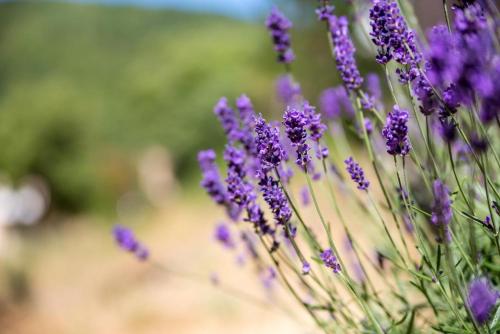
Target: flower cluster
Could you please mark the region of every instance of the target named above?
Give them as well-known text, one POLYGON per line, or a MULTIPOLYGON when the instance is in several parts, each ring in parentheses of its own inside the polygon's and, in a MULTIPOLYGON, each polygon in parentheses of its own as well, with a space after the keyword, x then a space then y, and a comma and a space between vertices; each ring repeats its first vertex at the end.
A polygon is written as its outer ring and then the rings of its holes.
POLYGON ((113 233, 115 240, 119 247, 125 250, 134 254, 139 260, 143 261, 147 260, 149 256, 149 252, 147 248, 141 243, 137 240, 132 230, 121 225, 115 225, 113 229, 113 233))
POLYGON ((306 143, 307 137, 307 128, 309 125, 309 119, 303 110, 288 107, 283 116, 283 125, 284 125, 286 134, 292 145, 296 150, 297 157, 296 162, 298 166, 305 168, 311 159, 308 153, 309 149, 309 145, 306 143))
POLYGON ((351 179, 358 185, 357 188, 361 190, 367 190, 369 186, 369 181, 366 180, 363 169, 360 167, 358 163, 356 163, 352 157, 350 157, 344 161, 347 170, 350 175, 351 179))
POLYGON ((374 0, 369 16, 370 20, 372 42, 377 46, 378 53, 375 59, 381 64, 386 64, 393 59, 401 65, 409 65, 411 70, 405 70, 399 69, 400 81, 405 82, 412 81, 415 77, 415 65, 419 62, 421 57, 417 47, 414 32, 409 29, 405 21, 395 0, 374 0))
POLYGON ((434 180, 433 187, 434 201, 432 206, 432 210, 431 223, 439 229, 438 234, 437 240, 441 242, 449 242, 451 238, 449 227, 452 217, 452 206, 451 208, 452 201, 451 201, 448 187, 440 180, 434 180))
POLYGON ((490 282, 485 278, 476 278, 471 282, 469 286, 468 303, 473 315, 475 319, 480 325, 484 325, 485 323, 490 317, 498 299, 500 298, 500 292, 493 289, 490 282))
MULTIPOLYGON (((214 109, 227 139, 224 155, 226 178, 221 180, 214 150, 201 151, 198 157, 203 175, 201 185, 215 202, 225 208, 236 223, 215 225, 215 239, 226 248, 243 251, 242 258, 251 260, 265 288, 283 283, 298 303, 325 332, 359 333, 414 332, 485 332, 497 330, 498 281, 493 265, 500 255, 498 180, 498 131, 500 96, 500 54, 497 47, 493 8, 482 9, 483 2, 460 1, 463 5, 454 7, 455 14, 452 27, 439 25, 430 30, 422 54, 417 47, 417 36, 406 24, 418 21, 404 17, 397 0, 372 0, 371 11, 350 13, 361 29, 366 27, 362 20, 370 22, 369 33, 378 51, 373 63, 396 62, 400 83, 386 82, 396 105, 387 113, 378 73, 369 74, 364 82, 356 66, 354 45, 346 17, 336 17, 328 0, 321 0, 316 15, 325 27, 341 80, 339 86, 322 90, 319 103, 321 115, 315 109, 306 91, 302 92, 289 67, 278 81, 279 98, 284 102, 282 122, 268 121, 255 111, 247 95, 239 96, 234 112, 227 99, 221 98, 214 109), (348 175, 360 191, 352 189, 338 165, 342 156, 348 175), (373 238, 358 237, 359 232, 373 230, 373 238), (394 285, 409 293, 393 295, 394 285), (343 302, 344 292, 348 292, 354 303, 343 302), (406 108, 423 113, 411 118, 406 108), (343 236, 347 241, 346 247, 337 247, 343 236), (365 175, 377 175, 370 183, 365 175), (421 294, 417 309, 414 298, 421 294), (239 230, 239 238, 234 237, 233 230, 239 230), (354 151, 360 163, 353 159, 354 151), (437 243, 430 237, 434 232, 437 243)), ((290 22, 274 7, 266 23, 271 33, 280 62, 287 64, 292 60, 289 36, 290 22)), ((117 233, 120 246, 133 252, 140 248, 132 233, 126 230, 117 233)), ((349 0, 348 10, 356 10, 357 4, 349 0)))
POLYGON ((291 48, 291 44, 290 37, 288 32, 292 27, 291 21, 286 18, 283 13, 279 11, 277 7, 273 7, 273 8, 266 20, 266 25, 269 31, 273 41, 275 50, 278 54, 278 61, 282 63, 289 64, 296 58, 291 48))
POLYGON ((335 273, 339 273, 341 271, 341 267, 337 259, 332 250, 332 249, 329 248, 320 253, 320 258, 323 262, 324 265, 329 268, 335 273))
POLYGON ((357 67, 356 61, 354 56, 355 52, 354 46, 350 38, 348 28, 348 21, 346 17, 339 17, 331 15, 328 20, 330 31, 332 41, 336 59, 336 65, 345 86, 349 90, 354 90, 360 87, 363 81, 363 80, 357 67))
POLYGON ((392 155, 399 155, 404 156, 408 154, 411 149, 408 134, 408 127, 409 115, 407 110, 403 109, 396 105, 395 105, 392 112, 387 115, 386 123, 383 129, 382 134, 386 141, 387 152, 392 155))

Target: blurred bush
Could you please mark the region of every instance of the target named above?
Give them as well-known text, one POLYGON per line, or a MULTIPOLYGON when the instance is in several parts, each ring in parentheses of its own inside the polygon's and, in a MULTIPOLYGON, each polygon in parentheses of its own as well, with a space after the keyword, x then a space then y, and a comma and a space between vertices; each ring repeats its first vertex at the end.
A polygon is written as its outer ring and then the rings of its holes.
MULTIPOLYGON (((42 175, 51 187, 53 202, 60 209, 75 211, 88 210, 110 210, 119 195, 136 186, 135 158, 148 147, 159 144, 169 149, 175 163, 176 175, 184 182, 198 169, 194 159, 197 150, 209 147, 221 148, 223 134, 211 110, 218 98, 223 95, 233 98, 244 92, 251 96, 258 111, 268 115, 274 109, 274 117, 279 117, 281 108, 274 98, 274 79, 284 69, 276 63, 270 40, 262 22, 247 23, 215 16, 133 8, 53 3, 18 3, 0 4, 0 141, 3 145, 0 157, 0 169, 16 183, 27 174, 42 175)), ((338 78, 323 34, 318 32, 323 26, 315 22, 314 12, 310 9, 308 17, 297 15, 292 36, 297 58, 293 70, 305 93, 315 103, 321 89, 336 84, 338 78)))

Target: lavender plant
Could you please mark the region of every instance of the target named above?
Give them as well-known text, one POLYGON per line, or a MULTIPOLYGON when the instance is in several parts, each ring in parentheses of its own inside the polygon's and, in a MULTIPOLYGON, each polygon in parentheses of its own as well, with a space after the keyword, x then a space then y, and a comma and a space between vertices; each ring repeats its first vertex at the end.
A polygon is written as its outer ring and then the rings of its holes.
MULTIPOLYGON (((493 1, 462 1, 454 6, 452 19, 445 0, 443 8, 447 22, 430 29, 427 35, 416 35, 421 30, 408 0, 350 0, 351 14, 368 22, 366 34, 373 43, 373 61, 381 65, 389 92, 385 97, 378 76, 372 73, 364 78, 356 63, 356 48, 350 32, 352 28, 350 17, 336 15, 335 8, 326 0, 320 0, 316 11, 317 19, 325 25, 334 65, 343 85, 325 88, 320 98, 320 113, 307 101, 293 75, 290 65, 294 59, 290 36, 291 22, 275 6, 266 21, 279 62, 284 65, 284 72, 278 79, 278 89, 284 104, 282 122, 270 122, 254 111, 250 98, 244 95, 236 100, 237 114, 226 98, 220 99, 214 110, 227 137, 224 159, 227 177, 223 179, 215 162, 215 151, 201 151, 198 156, 203 176, 201 184, 211 198, 224 209, 233 223, 215 225, 215 238, 230 251, 238 242, 248 249, 266 288, 278 284, 288 291, 321 332, 328 333, 500 333, 500 225, 499 194, 500 108, 499 99, 500 61, 499 10, 493 1), (312 202, 316 216, 305 215, 303 208, 312 202), (354 221, 347 207, 362 213, 354 221), (352 127, 358 130, 352 138, 346 135, 352 127), (241 241, 230 234, 240 229, 241 241), (292 179, 290 169, 295 165, 292 179)), ((123 248, 134 251, 134 238, 119 230, 114 232, 123 248)))

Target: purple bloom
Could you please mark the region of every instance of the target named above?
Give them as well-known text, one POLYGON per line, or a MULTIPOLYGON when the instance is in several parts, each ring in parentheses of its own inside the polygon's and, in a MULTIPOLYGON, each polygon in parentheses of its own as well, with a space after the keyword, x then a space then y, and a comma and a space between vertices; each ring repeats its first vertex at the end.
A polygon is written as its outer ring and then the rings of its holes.
POLYGON ((367 90, 372 97, 376 100, 380 100, 382 97, 382 93, 380 81, 379 76, 375 73, 370 73, 366 75, 366 86, 367 90))
POLYGON ((292 145, 292 146, 296 148, 297 157, 296 162, 298 166, 305 168, 311 159, 308 153, 309 147, 306 142, 307 136, 307 128, 309 125, 309 119, 304 111, 296 109, 288 106, 283 116, 283 125, 284 125, 286 134, 292 145))
POLYGON ((325 250, 320 254, 320 258, 323 262, 325 266, 333 270, 334 273, 339 273, 341 270, 340 264, 338 263, 337 258, 334 254, 332 250, 332 249, 329 248, 325 250))
POLYGON ((355 112, 349 99, 347 92, 343 86, 339 86, 326 89, 321 93, 320 100, 320 111, 324 114, 326 118, 332 119, 336 119, 342 116, 342 114, 350 118, 354 117, 355 112))
POLYGON ((212 149, 198 152, 198 159, 202 174, 202 180, 200 184, 207 192, 210 197, 214 200, 214 202, 225 207, 228 215, 233 221, 237 221, 241 211, 239 207, 230 202, 226 189, 222 183, 218 168, 215 162, 216 154, 212 149))
POLYGON ((300 192, 300 196, 301 200, 303 206, 307 206, 309 205, 311 200, 310 197, 309 191, 307 186, 303 186, 300 192))
POLYGON ((318 143, 326 129, 326 125, 321 122, 321 115, 315 112, 315 107, 311 105, 306 100, 303 105, 303 109, 305 114, 308 118, 308 127, 311 140, 318 143))
POLYGON ((268 205, 272 213, 277 224, 282 225, 286 224, 290 219, 292 215, 292 212, 285 194, 278 181, 271 176, 267 175, 262 178, 259 183, 261 192, 265 201, 268 205))
POLYGON ((273 7, 271 11, 266 20, 266 26, 268 29, 272 38, 275 50, 278 54, 278 62, 289 64, 293 61, 295 57, 293 52, 291 48, 291 43, 290 36, 288 32, 292 25, 291 21, 286 18, 283 13, 279 11, 277 7, 273 7))
POLYGON ((331 37, 333 42, 337 68, 340 74, 345 86, 349 90, 354 90, 360 87, 363 81, 360 74, 354 57, 355 49, 349 35, 347 18, 343 16, 342 17, 330 16, 328 21, 331 37))
POLYGON ((411 65, 409 72, 399 69, 400 80, 404 82, 412 81, 413 77, 412 72, 419 61, 421 57, 417 48, 415 38, 414 32, 409 29, 401 13, 397 4, 394 0, 374 0, 373 6, 370 10, 370 20, 372 41, 378 48, 378 53, 375 59, 381 64, 386 64, 392 59, 402 65, 411 65))
POLYGON ((234 248, 235 245, 233 239, 232 239, 230 231, 226 223, 220 223, 216 225, 214 234, 217 241, 221 243, 224 247, 229 248, 234 248))
POLYGON ((258 156, 263 170, 267 171, 278 166, 285 157, 285 152, 279 140, 279 131, 277 128, 270 125, 263 119, 262 115, 260 115, 255 118, 256 147, 258 156))
POLYGON ((274 268, 269 266, 265 270, 261 271, 260 275, 261 277, 262 283, 267 290, 271 290, 273 286, 273 284, 276 280, 277 275, 275 270, 274 268))
POLYGON ((488 320, 492 313, 495 307, 496 303, 500 296, 500 293, 492 287, 490 281, 486 278, 477 278, 472 281, 469 286, 468 303, 472 313, 476 321, 481 325, 485 324, 488 320))
POLYGON ((244 163, 245 165, 245 152, 227 144, 224 154, 224 159, 228 165, 228 175, 226 179, 228 199, 233 203, 241 207, 245 207, 250 201, 254 200, 256 196, 254 194, 252 185, 245 180, 246 173, 244 163))
POLYGON ((351 177, 352 180, 358 185, 357 188, 361 190, 367 190, 369 186, 369 181, 366 180, 363 169, 360 167, 358 163, 356 163, 352 157, 350 157, 343 162, 346 164, 346 169, 349 173, 351 177))
POLYGON ((288 74, 279 77, 276 82, 276 89, 278 97, 287 105, 292 103, 296 97, 301 96, 301 88, 299 84, 293 81, 292 77, 288 74))
POLYGON ((373 125, 372 121, 368 118, 364 118, 364 125, 368 135, 370 135, 373 131, 373 125))
POLYGON ((255 155, 255 143, 253 133, 255 113, 253 107, 251 100, 243 93, 236 101, 236 105, 239 112, 239 116, 241 121, 241 129, 240 140, 244 147, 247 152, 251 155, 255 155))
MULTIPOLYGON (((485 124, 489 124, 494 120, 499 118, 500 114, 500 86, 497 82, 492 91, 483 99, 482 106, 480 114, 480 118, 485 124)), ((497 81, 500 77, 500 56, 496 56, 493 61, 493 65, 490 74, 490 81, 497 81)))
POLYGON ((212 199, 218 204, 224 204, 226 201, 226 194, 225 189, 221 181, 218 169, 215 163, 216 153, 212 150, 207 150, 198 152, 198 159, 199 163, 202 173, 202 178, 201 185, 207 192, 212 199))
POLYGON ((454 81, 458 75, 458 66, 460 66, 460 55, 457 49, 457 41, 455 35, 450 34, 446 26, 442 25, 439 25, 432 28, 432 30, 428 33, 429 47, 425 54, 427 73, 426 73, 429 80, 433 85, 440 87, 445 87, 450 82, 454 81))
POLYGON ((302 266, 302 274, 305 275, 309 274, 311 269, 311 268, 310 264, 306 261, 305 261, 302 266))
POLYGON ((149 255, 147 248, 140 243, 136 238, 132 230, 121 225, 116 224, 113 229, 113 233, 115 240, 119 247, 125 250, 134 254, 139 260, 143 261, 148 259, 149 255))
POLYGON ((328 21, 333 14, 335 7, 331 5, 326 4, 321 6, 315 10, 315 12, 319 21, 328 21))
POLYGON ((412 83, 413 92, 417 98, 421 103, 419 107, 421 113, 427 116, 431 115, 435 112, 439 105, 439 101, 436 96, 431 86, 427 80, 423 75, 419 75, 412 83))
POLYGON ((236 115, 232 109, 228 105, 227 98, 223 97, 218 101, 213 110, 219 119, 220 122, 230 143, 240 140, 239 122, 236 115))
POLYGON ((392 112, 387 115, 385 127, 384 126, 382 134, 386 141, 387 152, 392 155, 400 155, 404 156, 408 154, 411 149, 411 147, 408 136, 408 124, 409 116, 408 111, 400 108, 399 106, 395 105, 392 112))
POLYGON ((440 236, 437 237, 438 242, 447 242, 451 241, 451 237, 449 229, 449 224, 452 218, 452 209, 451 205, 452 203, 448 187, 439 179, 434 181, 433 186, 434 201, 432 206, 432 210, 431 223, 436 227, 443 233, 444 237, 440 236))

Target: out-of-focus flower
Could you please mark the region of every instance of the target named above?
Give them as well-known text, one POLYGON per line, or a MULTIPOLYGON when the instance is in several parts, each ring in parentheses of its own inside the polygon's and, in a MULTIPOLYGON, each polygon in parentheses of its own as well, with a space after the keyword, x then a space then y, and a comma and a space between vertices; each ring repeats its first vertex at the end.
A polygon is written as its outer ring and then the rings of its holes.
POLYGON ((488 279, 483 277, 474 279, 469 285, 468 302, 471 312, 478 324, 482 325, 486 323, 491 315, 492 311, 493 311, 497 301, 500 297, 500 293, 494 289, 488 279))
POLYGON ((276 91, 279 98, 287 105, 292 103, 296 98, 300 97, 302 93, 301 88, 299 84, 293 81, 291 75, 286 74, 279 77, 276 82, 276 91))
POLYGON ((224 247, 229 248, 234 248, 235 245, 231 235, 230 229, 226 223, 220 223, 216 225, 214 233, 215 239, 223 245, 224 247))
POLYGON ((123 249, 134 254, 139 260, 144 261, 148 259, 149 253, 148 249, 137 240, 132 230, 128 228, 118 224, 113 227, 113 235, 118 246, 123 249))
POLYGON ((213 110, 217 117, 218 117, 221 124, 230 143, 236 142, 240 139, 239 122, 235 113, 232 108, 229 107, 227 100, 227 98, 223 97, 218 101, 213 110))
POLYGON ((342 86, 338 86, 325 89, 320 96, 320 109, 324 116, 329 119, 336 119, 343 116, 350 118, 354 117, 355 112, 348 95, 344 87, 342 86))
POLYGON ((333 270, 334 273, 338 273, 341 271, 341 267, 337 259, 332 250, 332 249, 329 248, 325 250, 320 254, 320 258, 323 262, 325 266, 333 270))
POLYGON ((452 203, 448 187, 439 179, 434 181, 433 186, 434 201, 432 206, 432 210, 431 223, 440 230, 443 234, 444 239, 438 234, 437 240, 440 242, 447 242, 451 241, 451 236, 450 232, 449 227, 452 217, 452 209, 451 205, 452 203))
POLYGON ((292 28, 292 23, 283 13, 279 11, 277 7, 273 7, 271 11, 266 20, 266 26, 268 29, 272 38, 275 50, 278 54, 278 62, 289 64, 296 58, 291 48, 291 43, 290 36, 288 31, 292 28))

